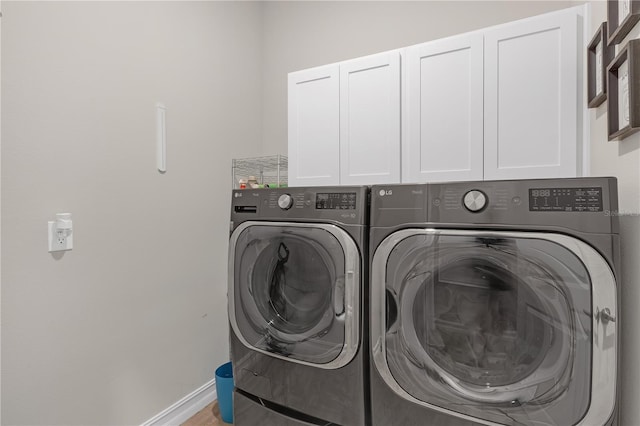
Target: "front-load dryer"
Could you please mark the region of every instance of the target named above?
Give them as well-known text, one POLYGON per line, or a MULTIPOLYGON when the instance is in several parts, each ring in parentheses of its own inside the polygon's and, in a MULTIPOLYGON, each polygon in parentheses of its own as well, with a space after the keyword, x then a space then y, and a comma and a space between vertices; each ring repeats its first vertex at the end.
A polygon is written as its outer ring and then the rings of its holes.
POLYGON ((235 382, 234 407, 234 423, 238 425, 301 425, 314 424, 365 425, 365 391, 367 346, 363 346, 363 296, 368 235, 368 187, 328 187, 237 190, 232 193, 231 232, 229 252, 229 318, 231 326, 231 348, 235 382))
POLYGON ((617 424, 618 295, 617 272, 618 257, 617 184, 613 177, 564 179, 468 182, 416 185, 385 185, 372 187, 371 252, 371 417, 373 425, 596 425, 617 424))

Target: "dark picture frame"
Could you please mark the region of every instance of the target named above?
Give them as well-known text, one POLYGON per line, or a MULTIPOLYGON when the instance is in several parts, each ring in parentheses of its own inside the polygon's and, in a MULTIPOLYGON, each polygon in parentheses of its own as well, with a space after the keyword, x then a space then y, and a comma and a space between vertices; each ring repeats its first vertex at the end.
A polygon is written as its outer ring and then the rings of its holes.
POLYGON ((608 44, 617 44, 621 42, 640 19, 640 0, 608 0, 607 5, 608 37, 608 44), (628 12, 623 20, 619 23, 620 10, 628 7, 628 12))
POLYGON ((609 141, 622 139, 640 130, 640 40, 630 40, 618 54, 607 68, 607 86, 608 93, 607 97, 608 109, 607 119, 608 123, 608 137, 609 141))
POLYGON ((588 107, 593 108, 599 106, 606 100, 607 84, 606 74, 607 66, 613 59, 615 55, 615 45, 607 43, 607 22, 603 22, 598 29, 587 48, 587 53, 588 107))

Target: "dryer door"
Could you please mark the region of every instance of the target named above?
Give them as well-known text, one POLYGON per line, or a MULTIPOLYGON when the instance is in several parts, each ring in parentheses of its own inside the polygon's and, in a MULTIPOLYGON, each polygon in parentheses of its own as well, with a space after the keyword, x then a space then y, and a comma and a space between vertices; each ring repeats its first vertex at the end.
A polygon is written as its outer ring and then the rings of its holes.
POLYGON ((616 286, 613 274, 606 261, 592 248, 579 240, 563 235, 535 233, 486 232, 413 229, 399 231, 384 240, 374 254, 372 268, 372 311, 383 315, 372 315, 372 341, 375 367, 390 387, 407 400, 459 417, 488 424, 585 425, 604 424, 614 412, 616 361, 616 286))
POLYGON ((230 242, 229 271, 229 312, 232 328, 245 346, 274 357, 324 368, 338 368, 349 362, 357 351, 359 338, 360 257, 355 241, 343 230, 330 224, 313 224, 246 222, 233 232, 230 242))

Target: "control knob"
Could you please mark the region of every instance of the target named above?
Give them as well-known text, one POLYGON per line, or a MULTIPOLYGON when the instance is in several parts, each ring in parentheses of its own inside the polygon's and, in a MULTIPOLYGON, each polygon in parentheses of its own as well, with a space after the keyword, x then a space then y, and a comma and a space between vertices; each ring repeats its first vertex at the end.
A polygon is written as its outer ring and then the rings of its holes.
POLYGON ((290 208, 293 204, 293 199, 290 194, 282 194, 278 199, 278 205, 281 209, 286 210, 290 208))
POLYGON ((471 212, 478 212, 482 210, 486 206, 487 202, 487 197, 482 191, 478 190, 469 190, 465 195, 463 199, 464 206, 471 212))

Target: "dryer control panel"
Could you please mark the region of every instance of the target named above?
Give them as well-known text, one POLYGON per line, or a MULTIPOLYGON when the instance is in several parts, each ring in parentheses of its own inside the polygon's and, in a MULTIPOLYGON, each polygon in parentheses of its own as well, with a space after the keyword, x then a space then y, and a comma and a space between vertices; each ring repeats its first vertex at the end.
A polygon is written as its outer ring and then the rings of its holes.
POLYGON ((488 227, 516 226, 522 228, 554 227, 584 232, 603 233, 618 233, 617 179, 605 177, 573 178, 458 182, 423 184, 375 185, 371 191, 372 227, 391 227, 406 224, 452 224, 465 227, 480 225, 488 227))
POLYGON ((599 212, 603 211, 603 199, 602 195, 603 191, 602 187, 578 187, 568 188, 564 187, 562 188, 533 188, 529 189, 529 210, 540 212, 599 212))

